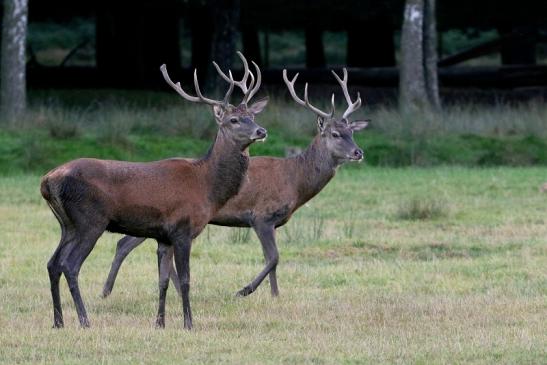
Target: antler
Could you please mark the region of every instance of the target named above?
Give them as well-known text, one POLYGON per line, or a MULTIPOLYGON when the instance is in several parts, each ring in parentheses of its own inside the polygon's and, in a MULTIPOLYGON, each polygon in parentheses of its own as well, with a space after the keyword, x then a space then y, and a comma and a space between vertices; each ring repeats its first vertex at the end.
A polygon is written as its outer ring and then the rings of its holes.
POLYGON ((334 100, 334 93, 331 98, 332 109, 330 113, 327 113, 322 111, 310 103, 308 97, 308 83, 305 84, 304 93, 304 100, 300 99, 296 94, 294 88, 294 84, 299 74, 297 73, 291 81, 288 80, 286 68, 283 71, 283 77, 284 81, 287 86, 290 93, 292 97, 298 104, 306 107, 316 114, 324 118, 332 117, 335 111, 334 100))
MULTIPOLYGON (((242 103, 246 105, 256 93, 259 89, 261 84, 261 73, 258 65, 253 61, 251 61, 254 66, 256 70, 257 76, 255 85, 255 78, 249 68, 248 63, 246 59, 242 53, 238 51, 237 53, 242 61, 244 68, 244 75, 240 81, 234 81, 234 84, 238 86, 242 90, 244 97, 242 103), (247 85, 247 81, 250 75, 251 79, 249 86, 247 85)), ((223 72, 215 61, 213 61, 213 64, 220 76, 225 80, 229 82, 234 79, 232 79, 223 72)))
POLYGON ((229 87, 224 97, 223 101, 219 101, 207 98, 203 96, 200 90, 197 75, 197 69, 195 69, 194 74, 194 83, 196 94, 199 96, 192 96, 186 93, 181 87, 180 82, 174 83, 170 78, 167 71, 165 63, 160 68, 160 69, 166 82, 180 95, 185 99, 192 102, 201 102, 210 105, 220 105, 224 106, 228 105, 228 101, 234 87, 234 81, 231 72, 229 72, 229 77, 226 79, 229 83, 229 87))
POLYGON ((348 91, 347 83, 348 77, 347 69, 343 67, 343 81, 332 69, 331 71, 334 76, 342 88, 347 104, 348 102, 348 107, 341 118, 345 119, 351 114, 357 110, 361 105, 361 100, 359 91, 357 94, 357 98, 355 102, 352 101, 348 91))

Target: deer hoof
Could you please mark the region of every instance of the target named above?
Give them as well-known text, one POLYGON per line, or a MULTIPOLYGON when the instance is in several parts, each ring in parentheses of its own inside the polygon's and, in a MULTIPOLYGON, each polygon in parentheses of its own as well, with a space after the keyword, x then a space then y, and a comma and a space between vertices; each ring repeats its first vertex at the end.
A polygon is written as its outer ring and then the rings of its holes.
POLYGON ((165 327, 165 320, 162 316, 162 318, 157 318, 155 326, 156 329, 164 329, 165 327))
POLYGON ((254 290, 250 287, 246 286, 248 287, 245 287, 239 291, 237 292, 236 296, 239 297, 243 297, 247 296, 252 293, 253 293, 254 290))
POLYGON ((102 297, 103 299, 108 297, 111 293, 111 291, 106 289, 104 289, 101 295, 101 299, 102 297))

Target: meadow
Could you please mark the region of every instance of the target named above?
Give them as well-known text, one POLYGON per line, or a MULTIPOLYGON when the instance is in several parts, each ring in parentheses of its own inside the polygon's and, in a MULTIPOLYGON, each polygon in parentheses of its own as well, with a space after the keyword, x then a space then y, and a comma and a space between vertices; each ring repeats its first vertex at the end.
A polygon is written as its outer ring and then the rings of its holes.
POLYGON ((32 173, 0 176, 0 329, 0 363, 90 363, 229 363, 248 364, 472 363, 543 364, 547 356, 547 195, 537 189, 547 178, 545 167, 489 167, 379 168, 362 164, 343 169, 319 196, 304 206, 278 234, 281 258, 278 273, 281 297, 271 299, 267 281, 249 297, 237 298, 234 294, 262 268, 262 252, 254 233, 244 230, 209 226, 196 242, 192 252, 192 296, 195 329, 190 332, 182 330, 181 305, 172 287, 168 293, 166 330, 154 330, 157 295, 157 268, 154 241, 146 242, 128 257, 111 296, 104 300, 100 295, 119 236, 105 233, 82 268, 80 283, 93 327, 83 330, 78 327, 73 303, 64 279, 61 288, 66 327, 61 330, 52 329, 52 310, 46 264, 60 237, 58 224, 38 193, 39 175, 32 173))
MULTIPOLYGON (((192 299, 195 329, 190 333, 182 329, 181 304, 172 287, 168 295, 166 330, 154 329, 157 300, 157 267, 154 241, 143 244, 128 257, 111 296, 104 300, 100 297, 119 235, 104 234, 81 270, 80 285, 93 327, 83 330, 78 327, 73 303, 64 278, 61 289, 66 328, 52 330, 52 308, 46 264, 60 238, 60 228, 39 193, 39 177, 56 165, 81 156, 145 161, 175 156, 199 156, 207 150, 216 128, 206 107, 188 105, 169 93, 82 90, 56 91, 31 90, 29 113, 14 123, 0 124, 0 363, 117 363, 228 363, 247 364, 474 363, 543 364, 547 355, 547 194, 538 190, 547 180, 547 105, 540 100, 517 104, 447 104, 441 113, 403 115, 391 106, 368 105, 357 115, 373 119, 370 128, 354 136, 365 152, 365 163, 345 165, 322 193, 299 210, 277 234, 281 258, 278 270, 281 297, 271 298, 267 281, 250 297, 238 298, 234 294, 263 268, 262 251, 253 231, 209 226, 197 240, 192 251, 192 299)), ((286 147, 305 148, 316 131, 313 115, 274 94, 268 108, 256 120, 269 130, 268 142, 251 146, 252 155, 286 155, 286 147)))

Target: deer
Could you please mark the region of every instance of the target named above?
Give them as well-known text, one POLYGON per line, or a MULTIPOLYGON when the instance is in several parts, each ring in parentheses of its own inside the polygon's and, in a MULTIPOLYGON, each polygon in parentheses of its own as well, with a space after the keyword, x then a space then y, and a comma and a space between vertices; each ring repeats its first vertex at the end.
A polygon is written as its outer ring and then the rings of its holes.
POLYGON ((249 165, 248 147, 253 143, 266 138, 268 132, 255 122, 255 116, 263 110, 268 102, 267 97, 249 105, 250 100, 259 90, 261 83, 260 69, 256 63, 252 62, 256 70, 256 81, 244 56, 238 52, 244 67, 242 80, 235 81, 230 70, 227 79, 229 86, 222 101, 206 98, 200 91, 196 69, 193 76, 196 96, 188 95, 182 88, 179 82, 173 83, 164 64, 160 69, 166 82, 185 100, 211 106, 218 129, 212 145, 204 156, 198 159, 173 158, 151 162, 131 162, 83 158, 71 161, 51 170, 41 180, 41 193, 61 226, 61 240, 47 265, 50 281, 54 315, 54 328, 62 328, 64 324, 60 298, 59 283, 62 274, 66 277, 81 328, 90 326, 78 282, 80 268, 104 231, 151 238, 158 240, 159 280, 159 297, 156 327, 161 328, 165 327, 165 302, 170 266, 174 256, 182 302, 184 328, 190 330, 193 326, 189 296, 190 286, 190 255, 192 242, 225 203, 240 190, 249 165), (234 86, 238 86, 243 93, 243 100, 237 107, 229 102, 234 86))
MULTIPOLYGON (((350 121, 349 116, 360 108, 362 100, 358 92, 355 102, 351 98, 348 91, 348 73, 344 67, 342 80, 335 72, 331 71, 341 88, 348 106, 340 118, 335 118, 334 93, 331 98, 332 110, 328 113, 310 104, 308 96, 308 83, 304 89, 304 100, 298 97, 294 87, 298 74, 290 81, 287 76, 287 71, 283 69, 283 78, 290 94, 295 102, 311 111, 317 118, 317 134, 306 150, 291 158, 259 157, 251 157, 246 179, 239 193, 228 201, 217 213, 208 224, 233 227, 252 227, 261 242, 266 264, 262 271, 247 285, 237 292, 237 296, 246 296, 254 292, 268 274, 272 296, 279 296, 276 272, 279 256, 276 241, 276 229, 287 223, 295 211, 319 193, 335 175, 338 167, 349 161, 361 161, 364 153, 354 142, 352 133, 366 128, 370 120, 360 120, 350 121)), ((118 241, 115 256, 107 279, 103 288, 102 296, 107 297, 111 292, 121 265, 129 253, 143 242, 147 238, 126 236, 118 241)), ((176 289, 180 286, 173 268, 169 274, 176 289)))

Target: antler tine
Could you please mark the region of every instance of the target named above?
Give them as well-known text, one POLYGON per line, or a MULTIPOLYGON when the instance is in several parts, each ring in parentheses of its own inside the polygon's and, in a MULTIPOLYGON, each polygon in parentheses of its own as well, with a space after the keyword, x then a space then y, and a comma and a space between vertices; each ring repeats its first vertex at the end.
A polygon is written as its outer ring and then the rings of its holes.
POLYGON ((350 97, 347 84, 348 78, 348 73, 346 68, 343 68, 343 80, 338 76, 334 70, 330 70, 340 85, 344 94, 348 107, 344 113, 342 118, 344 119, 357 110, 361 105, 361 100, 359 92, 357 98, 357 99, 354 103, 350 97))
POLYGON ((217 71, 224 80, 228 82, 231 82, 230 78, 221 70, 218 64, 214 61, 212 61, 213 64, 217 71))
POLYGON ((258 91, 261 85, 261 72, 259 66, 253 61, 251 61, 254 66, 256 70, 257 75, 256 79, 256 83, 254 87, 251 87, 251 90, 248 95, 247 99, 245 103, 249 102, 252 98, 258 91))
POLYGON ((229 105, 229 99, 233 91, 234 87, 234 82, 233 77, 231 71, 229 71, 229 87, 225 95, 224 100, 224 104, 225 106, 229 105))
POLYGON ((244 97, 242 101, 243 104, 247 105, 247 104, 250 99, 250 97, 249 96, 253 89, 255 82, 255 78, 253 74, 251 73, 249 74, 250 78, 250 82, 248 86, 246 91, 244 91, 244 97))
POLYGON ((285 83, 288 88, 289 92, 294 100, 300 105, 304 106, 307 104, 297 96, 295 91, 294 88, 294 84, 296 80, 299 75, 297 72, 291 82, 288 80, 286 68, 283 71, 283 78, 285 83))
POLYGON ((203 102, 210 105, 221 105, 224 103, 219 101, 218 101, 204 97, 201 92, 199 86, 197 75, 197 69, 195 69, 194 72, 194 83, 195 89, 199 99, 203 102))
POLYGON ((185 99, 192 102, 200 102, 200 98, 198 97, 192 96, 188 94, 181 88, 180 83, 181 82, 174 83, 170 78, 167 71, 166 66, 164 63, 160 68, 160 69, 165 80, 175 91, 185 99))
POLYGON ((357 94, 357 99, 354 103, 350 104, 344 113, 342 117, 344 119, 348 118, 347 117, 358 109, 360 108, 362 102, 359 91, 357 94))
MULTIPOLYGON (((231 93, 233 89, 233 77, 230 83, 230 87, 225 98, 224 102, 211 99, 204 97, 201 93, 197 77, 197 69, 195 69, 194 74, 194 84, 196 92, 198 96, 192 96, 186 93, 181 87, 180 82, 174 83, 170 78, 167 71, 165 63, 160 68, 160 69, 166 82, 180 95, 185 99, 192 102, 202 102, 206 104, 213 105, 225 105, 225 102, 231 93)), ((227 80, 230 80, 231 76, 230 74, 230 78, 227 80)))
POLYGON ((244 96, 242 103, 246 104, 258 90, 261 83, 261 76, 260 71, 257 65, 252 61, 253 64, 257 70, 257 82, 255 85, 255 78, 249 68, 248 62, 242 53, 238 51, 237 53, 241 60, 243 64, 244 74, 241 80, 237 81, 233 80, 233 76, 231 79, 221 70, 219 65, 214 61, 213 62, 214 67, 222 78, 226 81, 230 83, 232 82, 241 89, 244 96), (249 85, 247 83, 249 76, 251 79, 249 85))
POLYGON ((324 112, 319 109, 311 104, 309 101, 308 96, 308 83, 306 83, 305 86, 304 93, 304 97, 306 105, 308 108, 318 115, 322 116, 322 117, 326 118, 331 116, 331 114, 329 113, 324 112))
POLYGON ((236 86, 237 85, 242 89, 242 91, 246 94, 248 90, 247 87, 247 80, 251 72, 250 71, 247 60, 246 59, 243 54, 239 51, 237 51, 237 53, 241 60, 243 64, 244 68, 244 74, 242 79, 238 82, 236 82, 236 86), (239 82, 240 85, 238 85, 239 82))
POLYGON ((308 83, 305 84, 304 97, 305 101, 299 98, 296 94, 294 87, 295 82, 299 74, 297 73, 291 81, 288 80, 286 68, 283 71, 283 78, 290 93, 293 98, 298 104, 306 107, 312 111, 316 114, 323 117, 328 117, 332 115, 324 112, 319 109, 315 107, 309 102, 308 95, 308 83))

